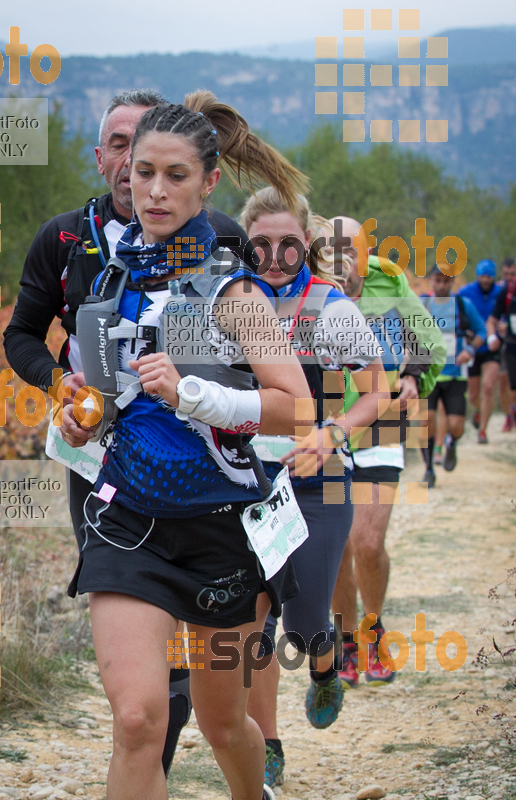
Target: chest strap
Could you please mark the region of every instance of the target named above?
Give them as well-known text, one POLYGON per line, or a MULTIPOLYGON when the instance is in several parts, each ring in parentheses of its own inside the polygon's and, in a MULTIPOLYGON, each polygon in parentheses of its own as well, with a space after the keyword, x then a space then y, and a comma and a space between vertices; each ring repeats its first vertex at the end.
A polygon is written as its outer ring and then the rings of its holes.
POLYGON ((131 403, 142 390, 140 379, 137 377, 121 371, 116 370, 116 374, 117 392, 122 392, 114 401, 117 408, 121 410, 131 403))
POLYGON ((112 340, 115 339, 139 339, 151 342, 157 342, 157 330, 156 326, 142 325, 122 317, 118 325, 108 328, 108 338, 112 340))

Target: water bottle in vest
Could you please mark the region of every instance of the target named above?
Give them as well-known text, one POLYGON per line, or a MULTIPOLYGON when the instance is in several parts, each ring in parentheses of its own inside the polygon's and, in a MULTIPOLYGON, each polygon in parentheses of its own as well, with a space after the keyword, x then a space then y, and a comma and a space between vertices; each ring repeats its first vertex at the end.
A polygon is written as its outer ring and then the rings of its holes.
POLYGON ((168 284, 170 295, 164 300, 163 314, 160 320, 160 333, 163 338, 163 348, 175 364, 193 364, 195 351, 193 346, 202 342, 202 309, 196 310, 190 301, 180 290, 179 280, 170 280, 168 284))

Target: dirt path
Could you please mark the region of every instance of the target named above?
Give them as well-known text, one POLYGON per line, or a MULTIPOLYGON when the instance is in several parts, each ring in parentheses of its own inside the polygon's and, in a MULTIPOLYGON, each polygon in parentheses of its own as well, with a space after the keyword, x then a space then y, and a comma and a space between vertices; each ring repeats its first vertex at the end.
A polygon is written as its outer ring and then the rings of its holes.
MULTIPOLYGON (((287 760, 286 783, 276 794, 286 800, 351 799, 365 786, 378 783, 389 797, 479 800, 484 797, 516 798, 515 749, 505 745, 496 714, 516 714, 516 691, 506 688, 512 669, 493 656, 484 671, 471 664, 482 644, 492 651, 492 636, 504 651, 514 642, 514 628, 504 624, 515 618, 514 589, 501 586, 499 600, 488 600, 489 589, 503 582, 509 568, 516 567, 516 515, 511 501, 516 499, 516 433, 500 434, 501 417, 491 421, 489 446, 479 446, 470 428, 459 447, 459 467, 449 475, 438 468, 438 481, 425 506, 401 503, 394 511, 389 534, 392 568, 389 597, 383 616, 385 626, 410 638, 417 612, 425 611, 427 628, 435 632, 434 643, 427 646, 427 672, 416 672, 414 645, 410 646, 409 660, 392 685, 373 690, 362 683, 347 694, 339 720, 325 732, 312 729, 304 716, 304 697, 307 685, 307 669, 282 674, 279 701, 280 730, 287 760), (435 642, 447 630, 459 631, 467 640, 468 656, 465 666, 456 672, 446 672, 436 661, 435 642)), ((0 743, 0 799, 15 798, 70 800, 71 793, 93 800, 105 798, 105 777, 110 751, 110 710, 91 664, 86 666, 95 690, 89 695, 78 695, 76 703, 62 710, 61 719, 74 727, 44 721, 4 726, 0 743)), ((228 800, 226 786, 193 719, 184 732, 169 783, 171 798, 183 799, 228 800)), ((419 481, 423 471, 418 454, 412 454, 403 481, 419 481)))

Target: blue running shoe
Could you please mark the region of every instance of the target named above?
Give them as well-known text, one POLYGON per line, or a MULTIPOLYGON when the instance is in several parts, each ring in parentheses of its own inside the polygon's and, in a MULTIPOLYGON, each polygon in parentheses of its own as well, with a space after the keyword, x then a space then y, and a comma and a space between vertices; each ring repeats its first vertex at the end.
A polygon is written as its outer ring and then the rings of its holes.
POLYGON ((284 773, 285 760, 283 756, 276 752, 276 751, 272 746, 268 744, 266 739, 266 752, 265 775, 265 784, 269 787, 279 786, 284 783, 284 773))
POLYGON ((344 694, 344 689, 341 678, 336 674, 328 683, 322 684, 312 680, 306 696, 305 706, 307 718, 312 726, 319 729, 323 729, 329 727, 337 718, 342 706, 344 694))

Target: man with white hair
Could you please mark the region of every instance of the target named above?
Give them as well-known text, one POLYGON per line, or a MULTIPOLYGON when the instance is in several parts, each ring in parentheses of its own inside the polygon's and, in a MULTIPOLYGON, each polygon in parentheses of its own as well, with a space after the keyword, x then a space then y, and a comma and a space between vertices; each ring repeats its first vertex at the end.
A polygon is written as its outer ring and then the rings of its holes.
MULTIPOLYGON (((90 291, 92 282, 115 252, 115 246, 122 231, 132 217, 132 200, 130 182, 131 141, 138 122, 147 109, 166 101, 159 93, 146 90, 135 90, 112 97, 100 122, 99 145, 94 148, 98 169, 108 185, 110 192, 88 201, 84 207, 57 215, 40 228, 27 254, 20 281, 21 287, 12 318, 4 334, 6 356, 13 369, 22 379, 46 392, 54 384, 53 371, 60 368, 63 372, 63 384, 71 388, 71 398, 84 383, 76 332, 76 311, 90 291), (67 337, 56 362, 45 342, 50 325, 55 317, 60 318, 67 337)), ((83 504, 92 485, 75 471, 68 475, 70 509, 76 537, 83 520, 83 504)))
POLYGON ((409 286, 407 278, 392 262, 371 255, 365 232, 359 222, 349 217, 335 217, 332 221, 337 237, 348 237, 349 243, 342 251, 351 261, 350 272, 343 290, 358 303, 384 350, 383 363, 391 394, 391 402, 383 417, 366 430, 357 442, 351 442, 355 470, 353 476, 354 504, 354 519, 341 564, 332 602, 333 613, 342 615, 343 645, 339 675, 349 688, 356 686, 359 678, 357 645, 352 638, 357 626, 357 587, 361 596, 365 614, 376 614, 376 623, 371 627, 377 637, 369 652, 369 661, 365 679, 371 685, 382 685, 395 679, 395 672, 386 668, 378 659, 378 643, 384 633, 381 616, 389 578, 389 558, 385 548, 385 538, 400 474, 404 466, 403 443, 406 437, 407 409, 416 411, 417 399, 429 395, 447 356, 442 337, 429 313, 409 286), (367 275, 359 274, 359 251, 367 267, 367 275))

